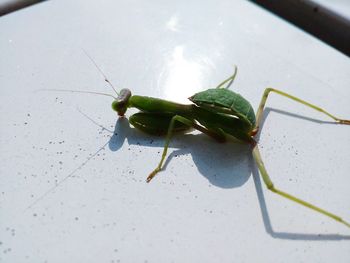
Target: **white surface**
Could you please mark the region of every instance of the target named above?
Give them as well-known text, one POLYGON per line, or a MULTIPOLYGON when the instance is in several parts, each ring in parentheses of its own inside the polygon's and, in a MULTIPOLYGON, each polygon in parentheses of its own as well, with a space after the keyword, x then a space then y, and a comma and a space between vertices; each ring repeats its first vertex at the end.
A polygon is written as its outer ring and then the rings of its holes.
MULTIPOLYGON (((350 117, 349 97, 350 63, 348 58, 295 28, 245 1, 173 1, 166 4, 161 1, 60 1, 51 1, 3 17, 0 21, 0 77, 1 171, 0 262, 335 262, 350 262, 350 229, 268 192, 259 178, 247 147, 233 143, 221 144, 196 133, 176 137, 171 143, 171 159, 166 169, 149 184, 144 183, 146 176, 158 163, 164 139, 145 135, 129 127, 126 120, 117 121, 117 116, 110 108, 111 100, 107 97, 50 92, 34 92, 43 88, 83 90, 111 92, 97 71, 81 50, 82 46, 90 53, 116 86, 132 88, 134 93, 182 101, 197 91, 212 87, 231 73, 233 64, 239 65, 239 75, 232 88, 246 97, 256 109, 265 87, 272 86, 314 102, 340 117, 350 117), (43 197, 57 183, 61 184, 43 197), (112 136, 114 128, 119 135, 112 136)), ((350 127, 320 122, 330 120, 320 114, 273 94, 268 101, 267 117, 260 138, 262 156, 273 180, 277 186, 350 220, 349 171, 350 127)))

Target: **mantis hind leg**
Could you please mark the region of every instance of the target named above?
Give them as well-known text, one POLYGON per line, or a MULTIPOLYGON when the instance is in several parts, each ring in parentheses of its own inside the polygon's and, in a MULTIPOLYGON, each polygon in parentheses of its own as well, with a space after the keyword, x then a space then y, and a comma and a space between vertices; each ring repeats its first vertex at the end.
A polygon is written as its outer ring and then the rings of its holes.
POLYGON ((350 125, 350 120, 339 119, 333 115, 319 107, 315 105, 305 101, 301 99, 291 95, 279 90, 271 88, 270 88, 265 89, 265 90, 260 103, 256 116, 256 126, 254 130, 256 134, 258 130, 259 125, 261 121, 263 109, 264 109, 266 102, 267 99, 270 92, 274 92, 282 96, 286 97, 313 109, 323 113, 331 118, 337 122, 341 124, 345 124, 350 125))
POLYGON ((323 209, 296 197, 288 193, 282 191, 275 187, 268 174, 266 170, 259 151, 257 144, 256 144, 253 149, 253 157, 256 162, 257 165, 264 182, 268 189, 273 192, 281 196, 299 204, 303 206, 311 209, 326 216, 335 220, 338 222, 350 227, 350 223, 349 223, 345 221, 340 217, 323 209))
POLYGON ((211 137, 220 142, 224 142, 226 138, 225 137, 223 133, 219 133, 213 130, 210 130, 203 127, 197 124, 193 121, 184 117, 177 115, 175 115, 171 120, 168 129, 165 141, 165 143, 161 159, 158 165, 150 174, 146 179, 147 183, 151 181, 156 174, 160 171, 161 171, 167 152, 171 137, 174 131, 175 123, 179 122, 188 126, 188 127, 192 127, 206 134, 211 137))

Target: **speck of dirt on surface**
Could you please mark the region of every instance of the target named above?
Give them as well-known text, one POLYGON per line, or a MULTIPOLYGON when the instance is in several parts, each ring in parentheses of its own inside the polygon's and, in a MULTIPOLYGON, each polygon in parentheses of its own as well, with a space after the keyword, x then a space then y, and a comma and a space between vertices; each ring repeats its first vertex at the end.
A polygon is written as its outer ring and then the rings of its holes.
POLYGON ((3 250, 3 254, 4 252, 5 254, 12 251, 12 249, 10 248, 6 248, 8 249, 3 250))

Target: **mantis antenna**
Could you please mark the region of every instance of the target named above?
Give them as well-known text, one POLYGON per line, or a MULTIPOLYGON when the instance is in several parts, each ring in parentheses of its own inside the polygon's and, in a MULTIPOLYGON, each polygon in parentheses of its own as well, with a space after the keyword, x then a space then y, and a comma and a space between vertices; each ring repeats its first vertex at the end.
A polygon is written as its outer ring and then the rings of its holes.
POLYGON ((86 50, 82 48, 82 49, 85 54, 90 60, 98 70, 100 73, 104 78, 104 79, 110 86, 117 95, 119 95, 119 91, 118 93, 117 91, 114 87, 112 83, 111 83, 103 72, 99 67, 92 57, 88 54, 86 50))
POLYGON ((64 92, 81 93, 90 94, 106 96, 114 98, 116 100, 118 99, 114 96, 110 94, 97 92, 87 91, 72 90, 66 89, 40 89, 36 91, 53 91, 64 92))

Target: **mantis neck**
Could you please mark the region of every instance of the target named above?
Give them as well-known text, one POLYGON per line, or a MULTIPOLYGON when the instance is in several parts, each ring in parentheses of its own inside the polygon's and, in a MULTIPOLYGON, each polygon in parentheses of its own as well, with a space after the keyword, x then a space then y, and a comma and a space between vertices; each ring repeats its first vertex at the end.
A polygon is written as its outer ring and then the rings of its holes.
POLYGON ((196 107, 195 105, 191 104, 182 104, 161 99, 150 97, 134 95, 129 100, 128 108, 129 107, 134 107, 142 111, 154 113, 168 113, 176 115, 187 116, 188 116, 192 115, 194 107, 196 107))

